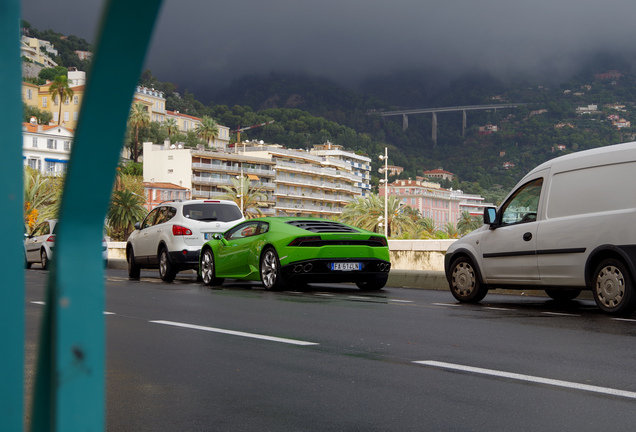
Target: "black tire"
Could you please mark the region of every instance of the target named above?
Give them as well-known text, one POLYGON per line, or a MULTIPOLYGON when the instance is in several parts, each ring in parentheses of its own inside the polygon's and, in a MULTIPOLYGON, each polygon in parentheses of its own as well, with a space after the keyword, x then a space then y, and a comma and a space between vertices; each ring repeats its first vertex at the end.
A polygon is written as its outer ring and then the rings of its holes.
POLYGON ((215 266, 214 257, 213 253, 211 249, 205 249, 201 255, 200 268, 200 276, 204 284, 208 286, 220 286, 224 282, 224 278, 215 278, 215 266))
POLYGON ((267 290, 280 291, 286 287, 286 281, 282 274, 279 258, 274 248, 268 247, 262 253, 260 261, 260 274, 262 283, 267 290))
POLYGON ((601 310, 608 313, 616 315, 630 315, 636 308, 636 294, 634 291, 633 281, 629 271, 622 261, 611 258, 603 261, 596 268, 592 281, 592 290, 595 301, 601 310))
POLYGON ((165 247, 162 247, 159 254, 159 274, 161 279, 166 282, 171 282, 175 279, 177 271, 171 262, 169 255, 165 247))
POLYGON ((569 301, 576 299, 580 295, 581 291, 580 289, 569 289, 565 290, 553 289, 546 289, 545 291, 547 295, 551 298, 556 301, 562 302, 569 301))
POLYGON ((482 300, 486 295, 488 291, 487 286, 481 284, 476 268, 472 260, 467 257, 459 257, 452 262, 450 269, 449 287, 452 294, 459 302, 476 303, 482 300))
POLYGON ((129 278, 134 279, 139 279, 140 277, 140 268, 137 264, 134 255, 134 251, 133 253, 132 247, 130 247, 127 256, 127 264, 128 274, 129 278))
POLYGON ((377 276, 373 279, 361 281, 356 282, 356 284, 360 290, 368 292, 377 291, 381 290, 386 285, 388 278, 388 274, 382 275, 377 276))
POLYGON ((24 258, 25 265, 25 269, 30 269, 32 264, 33 263, 28 262, 26 256, 26 254, 24 258))
POLYGON ((41 260, 42 269, 47 270, 49 266, 49 261, 48 256, 45 249, 42 249, 40 254, 41 260))

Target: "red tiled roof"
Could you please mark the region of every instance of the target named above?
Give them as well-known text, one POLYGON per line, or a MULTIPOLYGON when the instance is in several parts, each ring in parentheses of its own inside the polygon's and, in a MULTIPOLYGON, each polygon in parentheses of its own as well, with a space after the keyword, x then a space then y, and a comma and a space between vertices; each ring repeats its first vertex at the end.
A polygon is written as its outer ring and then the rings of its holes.
POLYGON ((424 171, 424 174, 444 174, 453 175, 452 173, 441 169, 433 169, 435 170, 424 171))
POLYGON ((189 118, 194 120, 201 121, 201 118, 180 113, 173 111, 168 111, 168 110, 166 111, 167 115, 169 115, 183 117, 189 118))
POLYGON ((42 126, 42 131, 46 131, 59 127, 63 127, 68 130, 72 132, 73 130, 60 125, 39 125, 36 124, 34 125, 30 123, 24 122, 23 124, 26 128, 28 132, 38 132, 38 126, 42 126))
POLYGON ((155 183, 148 182, 144 182, 142 183, 145 188, 164 189, 189 190, 187 188, 170 183, 160 182, 153 182, 155 183))

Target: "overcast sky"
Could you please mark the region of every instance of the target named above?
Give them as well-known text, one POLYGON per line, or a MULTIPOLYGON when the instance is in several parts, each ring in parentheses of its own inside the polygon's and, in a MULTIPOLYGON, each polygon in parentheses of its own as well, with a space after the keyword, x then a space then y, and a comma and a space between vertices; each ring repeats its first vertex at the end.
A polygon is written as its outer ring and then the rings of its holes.
MULTIPOLYGON (((588 54, 602 50, 608 52, 636 52, 636 0, 372 0, 233 0, 221 2, 206 0, 165 0, 145 66, 161 81, 174 82, 199 94, 205 89, 215 89, 229 82, 233 76, 274 71, 312 72, 352 86, 364 77, 413 68, 440 69, 452 75, 471 70, 489 71, 501 76, 523 72, 539 76, 558 74, 565 76, 588 54)), ((67 35, 75 34, 93 43, 104 0, 23 0, 22 17, 40 30, 52 29, 67 35)))

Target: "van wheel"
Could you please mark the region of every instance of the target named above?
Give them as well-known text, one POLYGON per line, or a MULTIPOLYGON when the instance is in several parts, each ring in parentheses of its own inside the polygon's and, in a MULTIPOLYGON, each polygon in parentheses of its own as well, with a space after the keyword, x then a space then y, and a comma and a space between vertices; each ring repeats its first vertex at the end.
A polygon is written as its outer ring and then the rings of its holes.
POLYGON ((636 293, 634 293, 634 288, 632 278, 623 262, 616 259, 610 258, 601 262, 594 273, 592 290, 595 301, 601 310, 608 313, 618 315, 628 315, 636 309, 636 293))
POLYGON ((473 263, 468 257, 459 257, 451 263, 449 285, 451 293, 458 301, 462 302, 475 303, 481 301, 486 295, 488 291, 488 287, 481 284, 473 263))
POLYGON ((570 290, 566 290, 546 289, 545 291, 547 295, 551 298, 556 301, 568 301, 572 300, 576 298, 580 295, 581 291, 580 289, 570 290))

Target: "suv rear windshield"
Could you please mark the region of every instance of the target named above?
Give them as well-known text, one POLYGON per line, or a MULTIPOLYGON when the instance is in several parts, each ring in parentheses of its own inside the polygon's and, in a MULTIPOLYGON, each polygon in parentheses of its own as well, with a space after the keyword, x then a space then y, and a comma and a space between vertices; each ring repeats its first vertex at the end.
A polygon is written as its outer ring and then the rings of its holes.
POLYGON ((228 222, 237 220, 241 218, 241 211, 234 205, 216 203, 212 204, 197 203, 193 204, 188 204, 183 206, 183 214, 185 218, 202 221, 213 221, 228 222))

